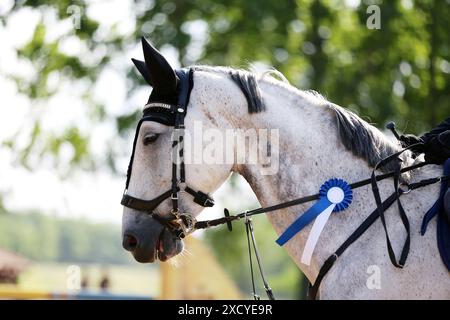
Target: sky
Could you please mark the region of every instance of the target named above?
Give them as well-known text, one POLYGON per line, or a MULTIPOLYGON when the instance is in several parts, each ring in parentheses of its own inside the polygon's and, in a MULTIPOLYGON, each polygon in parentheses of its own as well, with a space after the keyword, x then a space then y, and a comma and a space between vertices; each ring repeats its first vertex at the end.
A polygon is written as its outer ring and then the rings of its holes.
MULTIPOLYGON (((77 170, 68 178, 63 180, 56 174, 50 159, 45 159, 39 169, 30 171, 18 164, 15 154, 9 149, 0 146, 0 189, 6 208, 13 211, 21 211, 35 209, 45 213, 67 217, 81 217, 96 221, 121 223, 122 207, 120 203, 125 181, 125 174, 132 143, 132 133, 127 141, 120 141, 113 118, 102 123, 88 121, 86 107, 81 97, 87 89, 85 83, 62 83, 56 74, 50 75, 49 84, 58 91, 53 97, 44 103, 36 104, 25 95, 18 93, 15 82, 3 75, 19 75, 23 77, 32 77, 35 73, 32 65, 17 58, 15 49, 22 46, 30 40, 41 15, 36 10, 24 9, 10 16, 6 28, 0 25, 0 142, 13 137, 19 148, 27 145, 34 118, 39 117, 42 127, 49 132, 58 134, 63 132, 67 127, 76 126, 84 134, 91 136, 90 150, 94 157, 104 155, 110 143, 121 144, 124 156, 116 160, 121 175, 112 175, 108 169, 91 172, 77 170)), ((94 86, 94 98, 106 107, 107 114, 115 116, 128 114, 141 107, 148 97, 149 87, 143 87, 130 96, 125 81, 125 71, 131 64, 130 58, 142 58, 141 46, 139 42, 127 51, 113 57, 111 64, 99 76, 94 86)), ((136 8, 133 0, 90 0, 87 12, 82 12, 100 23, 99 33, 106 36, 113 26, 125 36, 131 33, 135 28, 132 10, 151 10, 152 0, 142 2, 146 8, 136 8)), ((195 60, 201 53, 207 34, 207 24, 198 20, 186 22, 183 26, 184 31, 191 34, 192 41, 189 48, 190 60, 195 60)), ((46 38, 52 40, 71 31, 76 23, 75 17, 60 21, 50 14, 44 15, 46 25, 52 27, 47 30, 46 38)), ((60 44, 61 51, 87 59, 92 59, 93 54, 78 41, 76 37, 69 37, 60 44)), ((176 49, 164 45, 160 50, 174 68, 180 66, 176 49)), ((242 200, 255 201, 255 196, 244 179, 240 179, 238 185, 242 200)), ((212 217, 222 215, 223 204, 219 203, 214 208, 205 210, 203 216, 212 217)), ((67 161, 67 167, 73 151, 68 143, 61 148, 60 158, 67 161)), ((0 5, 0 15, 11 7, 14 0, 1 0, 0 5)), ((225 185, 216 192, 216 198, 220 198, 231 189, 225 185)), ((356 7, 360 4, 360 0, 345 0, 347 6, 356 7)), ((411 0, 402 0, 402 5, 407 5, 411 0)))
MULTIPOLYGON (((10 17, 7 27, 0 26, 0 94, 2 98, 0 108, 0 141, 14 137, 17 144, 24 146, 28 141, 33 117, 41 117, 41 126, 50 132, 61 132, 69 126, 73 124, 92 137, 91 149, 94 154, 101 155, 117 134, 113 121, 93 125, 86 117, 86 107, 80 98, 85 88, 80 84, 61 83, 56 75, 48 80, 59 92, 43 105, 36 105, 25 95, 18 93, 15 83, 2 75, 18 74, 26 77, 33 76, 33 67, 17 58, 14 48, 19 47, 31 39, 35 26, 39 20, 39 13, 27 9, 22 10, 10 17)), ((49 160, 47 166, 45 159, 42 166, 36 170, 30 171, 19 165, 13 152, 3 146, 0 150, 0 191, 4 196, 4 203, 7 209, 14 211, 24 211, 33 209, 49 214, 66 217, 81 218, 102 222, 121 223, 122 209, 120 201, 125 181, 125 174, 128 156, 118 161, 122 176, 113 175, 107 170, 99 170, 92 172, 78 170, 68 178, 63 180, 56 174, 49 160)), ((121 72, 130 62, 131 57, 143 58, 139 42, 135 48, 114 59, 113 66, 125 66, 107 68, 100 76, 95 85, 94 93, 96 100, 104 103, 108 114, 116 115, 129 113, 131 108, 139 108, 149 95, 148 89, 140 90, 128 101, 124 76, 121 72)), ((100 22, 102 32, 106 32, 114 24, 118 24, 119 31, 125 34, 130 33, 134 27, 130 9, 131 0, 115 0, 111 1, 93 0, 86 14, 100 22)), ((67 31, 74 26, 70 18, 60 23, 53 16, 46 16, 46 23, 52 27, 46 36, 49 40, 67 31)), ((86 55, 86 50, 74 39, 69 39, 60 45, 66 51, 72 54, 86 55)), ((187 26, 193 33, 197 33, 195 47, 201 45, 201 33, 205 31, 202 24, 192 24, 187 26)), ((168 47, 161 50, 173 67, 180 65, 175 52, 168 47)), ((209 218, 223 214, 219 209, 223 207, 220 203, 213 208, 208 209, 200 216, 209 218)), ((250 187, 241 179, 240 192, 254 198, 250 187)), ((70 159, 72 151, 70 145, 62 148, 62 158, 70 159)), ((0 13, 6 10, 13 1, 8 0, 0 2, 0 13)), ((229 186, 225 185, 215 194, 219 198, 228 190, 229 186)), ((129 141, 123 147, 131 150, 131 135, 129 141)))

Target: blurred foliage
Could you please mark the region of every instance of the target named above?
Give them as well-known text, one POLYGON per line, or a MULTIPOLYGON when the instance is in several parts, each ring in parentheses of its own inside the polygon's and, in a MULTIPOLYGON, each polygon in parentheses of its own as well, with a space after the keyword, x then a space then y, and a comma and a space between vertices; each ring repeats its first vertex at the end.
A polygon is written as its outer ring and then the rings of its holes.
POLYGON ((30 213, 0 214, 0 247, 10 250, 36 261, 83 263, 122 264, 130 263, 132 259, 128 253, 124 251, 121 245, 121 236, 120 227, 110 224, 89 222, 84 220, 70 219, 64 219, 32 212, 30 213))
POLYGON ((450 114, 450 107, 448 103, 450 64, 450 52, 447 23, 450 7, 448 1, 362 1, 357 8, 347 7, 344 1, 270 1, 226 1, 219 3, 207 0, 193 1, 156 1, 153 9, 145 12, 138 19, 138 35, 149 33, 149 38, 159 46, 170 44, 179 50, 181 61, 187 65, 198 62, 207 64, 240 66, 247 61, 260 61, 276 68, 285 74, 292 84, 307 89, 313 89, 324 94, 335 103, 352 108, 379 125, 392 119, 409 131, 418 133, 429 128, 450 114), (207 23, 207 40, 200 55, 190 54, 192 36, 188 32, 193 21, 207 23), (379 3, 381 12, 381 30, 369 30, 366 26, 368 4, 379 3))
MULTIPOLYGON (((133 16, 135 27, 131 34, 121 33, 115 26, 106 32, 99 32, 100 24, 86 14, 81 15, 80 27, 49 41, 46 36, 50 26, 44 18, 50 11, 61 21, 70 19, 67 9, 72 4, 78 5, 84 14, 93 3, 85 0, 25 0, 14 1, 14 5, 0 16, 0 23, 8 25, 8 18, 17 11, 29 9, 42 13, 42 18, 37 25, 29 42, 17 50, 18 57, 32 65, 36 76, 26 78, 15 75, 9 75, 17 85, 19 92, 30 98, 36 106, 44 104, 56 93, 47 80, 53 74, 58 74, 61 83, 85 83, 84 102, 92 108, 88 116, 94 125, 108 118, 114 121, 119 136, 129 136, 139 113, 134 111, 128 114, 108 115, 104 106, 94 100, 91 89, 103 70, 118 67, 111 64, 113 58, 124 54, 139 43, 139 37, 144 35, 159 48, 175 48, 182 65, 201 64, 247 67, 249 63, 257 62, 274 67, 284 73, 291 83, 301 89, 314 89, 335 103, 350 108, 380 127, 389 120, 396 121, 400 129, 417 134, 429 129, 450 114, 449 96, 450 52, 448 32, 449 1, 425 0, 360 1, 357 6, 347 5, 359 1, 319 0, 249 0, 245 1, 225 0, 220 2, 209 0, 134 0, 133 16), (86 56, 74 56, 60 50, 61 42, 74 35, 88 50, 86 56), (381 30, 369 30, 365 24, 368 18, 367 7, 371 4, 379 4, 381 11, 381 30)), ((21 242, 13 245, 32 258, 81 259, 96 259, 105 254, 104 259, 119 259, 123 256, 120 248, 104 250, 97 234, 101 233, 112 242, 119 233, 98 227, 61 221, 56 229, 53 223, 37 216, 12 217, 0 215, 0 237, 0 245, 7 245, 19 238, 21 242), (23 223, 20 234, 11 234, 9 224, 23 223), (34 223, 49 231, 37 235, 34 223), (40 249, 48 250, 41 256, 40 249)), ((27 146, 17 149, 15 136, 2 144, 13 149, 19 154, 20 163, 31 169, 40 165, 37 161, 29 161, 30 155, 58 157, 62 145, 67 141, 74 150, 71 167, 83 166, 96 161, 97 167, 109 166, 114 171, 118 151, 111 147, 104 159, 91 160, 89 148, 90 139, 75 126, 58 135, 44 133, 40 124, 40 117, 36 115, 27 146)), ((250 279, 241 267, 246 263, 246 247, 245 231, 237 225, 231 235, 224 229, 208 232, 207 237, 220 253, 219 258, 243 285, 250 279)), ((270 256, 262 255, 272 278, 281 273, 287 275, 277 280, 286 295, 292 294, 297 286, 297 271, 282 250, 271 250, 270 256)), ((258 217, 255 221, 257 237, 263 252, 273 244, 274 237, 268 237, 272 229, 258 217)), ((145 84, 137 75, 131 63, 122 69, 130 94, 145 84)))
MULTIPOLYGON (((90 264, 78 263, 81 269, 81 276, 87 285, 87 290, 91 290, 95 292, 100 289, 100 284, 106 273, 110 280, 110 287, 109 292, 114 293, 121 294, 144 295, 157 298, 160 294, 159 277, 159 268, 156 266, 140 265, 136 264, 128 265, 116 265, 90 264)), ((27 269, 20 274, 19 285, 21 290, 28 291, 67 292, 67 285, 68 269, 74 263, 48 262, 38 262, 34 261, 27 269)))
MULTIPOLYGON (((31 40, 16 52, 20 58, 31 63, 36 72, 35 77, 27 78, 10 75, 16 82, 20 92, 26 95, 38 105, 51 97, 57 90, 48 85, 48 76, 57 73, 61 79, 73 83, 83 81, 86 85, 85 101, 98 116, 92 118, 93 123, 103 121, 105 117, 114 118, 119 132, 125 134, 134 124, 138 113, 106 115, 103 106, 92 99, 91 87, 103 70, 111 66, 111 59, 137 45, 140 36, 144 35, 158 47, 175 48, 183 65, 200 64, 246 66, 253 62, 259 62, 276 68, 285 74, 292 84, 302 89, 313 89, 325 95, 332 101, 358 112, 368 120, 381 126, 389 120, 395 120, 401 129, 415 133, 423 132, 448 116, 450 109, 448 102, 450 65, 450 52, 447 23, 450 7, 448 1, 430 0, 357 1, 309 0, 292 0, 280 1, 264 0, 238 1, 228 0, 220 2, 209 0, 134 0, 133 16, 135 27, 131 34, 125 34, 115 25, 106 32, 100 32, 100 23, 86 14, 95 1, 77 0, 24 0, 14 2, 13 6, 2 14, 0 21, 8 25, 8 17, 21 10, 30 9, 41 12, 41 20, 36 26, 31 40), (53 14, 59 22, 72 19, 67 8, 75 4, 81 11, 79 30, 75 28, 50 41, 45 35, 52 26, 47 24, 46 15, 53 14), (74 56, 61 51, 60 42, 75 36, 88 50, 85 56, 74 56), (366 25, 369 14, 366 9, 372 4, 379 4, 381 12, 381 30, 369 30, 366 25)), ((65 136, 50 138, 42 132, 34 132, 28 146, 19 150, 21 163, 26 164, 31 151, 42 157, 49 154, 58 159, 61 140, 66 140, 65 136), (39 137, 47 143, 35 143, 39 137)), ((89 138, 72 129, 74 139, 68 140, 75 150, 71 164, 93 168, 89 152, 89 138)), ((130 94, 144 82, 132 70, 132 63, 124 67, 130 94)), ((108 165, 114 171, 116 152, 112 147, 109 155, 95 161, 108 165)), ((14 137, 3 145, 14 147, 14 137)), ((35 121, 37 129, 40 121, 38 116, 35 121)))

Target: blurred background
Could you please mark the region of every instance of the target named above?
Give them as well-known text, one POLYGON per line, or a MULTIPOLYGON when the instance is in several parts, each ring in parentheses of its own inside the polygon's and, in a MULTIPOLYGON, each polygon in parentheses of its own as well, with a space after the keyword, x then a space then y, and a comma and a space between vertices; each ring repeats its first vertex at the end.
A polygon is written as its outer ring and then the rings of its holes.
MULTIPOLYGON (((0 297, 49 298, 51 293, 72 294, 92 293, 141 298, 249 298, 250 280, 244 227, 237 224, 232 234, 222 227, 198 234, 187 242, 189 253, 170 263, 139 266, 121 247, 121 197, 135 126, 151 89, 133 68, 130 58, 142 58, 139 38, 143 35, 162 51, 174 67, 200 64, 279 69, 297 88, 316 90, 335 103, 350 109, 380 128, 389 120, 395 120, 400 131, 419 134, 450 115, 449 95, 450 53, 448 30, 450 0, 392 0, 388 1, 332 0, 248 0, 244 1, 182 0, 168 1, 146 0, 1 0, 0 9, 0 297), (369 28, 368 20, 375 11, 366 12, 371 4, 379 8, 379 28, 369 28), (212 284, 200 276, 208 269, 216 281, 212 284)), ((269 281, 278 298, 304 299, 306 281, 286 253, 275 244, 276 235, 264 217, 254 218, 256 235, 269 281)), ((205 219, 221 216, 223 206, 234 212, 257 207, 258 203, 246 182, 240 176, 233 176, 215 195, 218 204, 200 215, 205 219)))

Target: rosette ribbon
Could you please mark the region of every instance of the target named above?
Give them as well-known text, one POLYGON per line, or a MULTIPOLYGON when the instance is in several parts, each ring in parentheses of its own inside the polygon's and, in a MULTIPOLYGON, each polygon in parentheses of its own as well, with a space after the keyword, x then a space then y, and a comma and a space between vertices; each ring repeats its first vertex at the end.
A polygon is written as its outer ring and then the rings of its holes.
POLYGON ((312 227, 304 248, 301 260, 303 264, 309 265, 315 247, 322 231, 332 212, 339 212, 345 210, 351 204, 353 197, 353 193, 349 184, 342 179, 332 178, 324 183, 321 187, 319 193, 319 200, 310 208, 290 225, 276 241, 281 246, 286 243, 306 226, 315 219, 314 223, 312 227))

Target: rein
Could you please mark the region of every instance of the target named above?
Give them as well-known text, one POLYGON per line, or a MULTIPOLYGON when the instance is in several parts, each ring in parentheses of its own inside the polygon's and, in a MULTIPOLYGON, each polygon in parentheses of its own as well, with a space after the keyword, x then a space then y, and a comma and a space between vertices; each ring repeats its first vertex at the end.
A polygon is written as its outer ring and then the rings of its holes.
MULTIPOLYGON (((224 213, 225 217, 209 220, 195 222, 195 229, 205 229, 223 224, 227 224, 229 230, 232 231, 231 222, 242 219, 243 218, 270 212, 298 205, 319 199, 320 193, 315 194, 295 199, 271 206, 258 208, 233 215, 229 215, 228 209, 224 209, 224 213)), ((373 178, 369 178, 350 184, 350 188, 354 189, 371 184, 373 178)), ((427 163, 423 162, 418 164, 406 167, 400 170, 400 174, 417 169, 426 165, 427 163)), ((396 174, 395 170, 391 172, 375 176, 377 182, 394 176, 396 174)), ((435 182, 441 181, 439 180, 435 182)))

